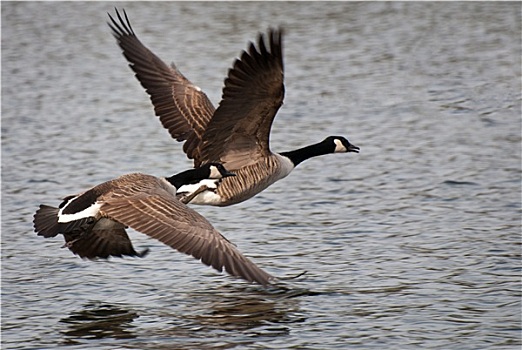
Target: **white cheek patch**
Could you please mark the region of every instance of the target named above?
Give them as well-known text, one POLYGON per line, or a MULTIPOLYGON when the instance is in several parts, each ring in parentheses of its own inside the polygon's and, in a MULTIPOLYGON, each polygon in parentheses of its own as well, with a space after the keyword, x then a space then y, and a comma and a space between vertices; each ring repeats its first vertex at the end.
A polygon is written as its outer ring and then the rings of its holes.
MULTIPOLYGON (((208 176, 212 179, 217 179, 222 177, 221 173, 219 171, 216 166, 210 166, 210 176, 208 176)), ((202 181, 204 181, 203 179, 202 181)))
POLYGON ((102 205, 102 203, 96 202, 94 204, 87 208, 79 212, 72 214, 62 214, 63 210, 67 207, 67 205, 59 211, 58 216, 58 222, 61 223, 65 223, 89 217, 96 217, 102 205))
POLYGON ((349 151, 347 149, 339 139, 334 139, 335 147, 334 153, 340 153, 349 151))

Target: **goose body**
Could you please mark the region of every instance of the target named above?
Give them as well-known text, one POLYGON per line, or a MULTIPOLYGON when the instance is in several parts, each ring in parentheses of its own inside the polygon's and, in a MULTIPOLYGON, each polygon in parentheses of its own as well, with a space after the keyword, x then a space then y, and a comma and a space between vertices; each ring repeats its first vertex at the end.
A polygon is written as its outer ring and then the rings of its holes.
POLYGON ((62 233, 66 242, 65 246, 80 257, 89 259, 128 256, 144 257, 148 250, 136 252, 126 232, 126 226, 152 237, 181 252, 192 256, 219 271, 225 270, 231 275, 267 286, 272 277, 247 258, 229 241, 223 236, 201 215, 181 202, 176 198, 177 186, 181 187, 188 183, 198 184, 205 179, 225 178, 233 175, 219 165, 219 176, 213 175, 211 168, 217 169, 215 164, 209 164, 166 178, 162 178, 139 173, 127 174, 98 185, 78 195, 66 197, 58 208, 41 204, 34 217, 34 227, 38 235, 48 238, 62 233))
POLYGON ((208 205, 225 206, 239 203, 252 197, 286 176, 301 162, 312 157, 333 153, 359 152, 359 148, 341 136, 329 136, 321 142, 293 151, 277 153, 271 151, 269 145, 269 135, 274 118, 284 100, 284 81, 281 30, 269 30, 266 36, 260 33, 257 45, 250 43, 247 51, 243 51, 228 73, 223 90, 222 100, 216 110, 204 92, 181 74, 174 64, 168 66, 139 40, 133 30, 125 12, 123 17, 116 11, 118 21, 109 15, 111 21, 110 26, 116 39, 136 77, 149 95, 157 116, 173 138, 184 143, 183 150, 189 159, 193 159, 195 167, 211 162, 219 162, 238 176, 223 179, 218 183, 212 194, 196 195, 190 203, 208 205))
MULTIPOLYGON (((200 194, 195 195, 191 201, 183 200, 184 203, 188 203, 200 205, 204 205, 225 206, 239 203, 257 194, 265 189, 275 182, 287 176, 293 170, 294 166, 289 159, 278 154, 274 154, 269 157, 262 158, 257 162, 251 165, 241 167, 235 173, 235 181, 227 181, 227 177, 218 182, 215 181, 212 188, 200 194)), ((181 187, 179 193, 185 190, 184 197, 193 194, 204 182, 202 180, 201 184, 181 187)))

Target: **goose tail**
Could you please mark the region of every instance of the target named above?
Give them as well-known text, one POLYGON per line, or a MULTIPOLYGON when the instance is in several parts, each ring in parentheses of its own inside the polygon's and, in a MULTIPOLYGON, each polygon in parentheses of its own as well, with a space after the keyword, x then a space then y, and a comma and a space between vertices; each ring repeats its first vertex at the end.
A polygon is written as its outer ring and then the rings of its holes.
POLYGON ((36 212, 34 216, 33 225, 34 223, 34 229, 37 234, 46 238, 55 237, 59 232, 59 227, 58 218, 59 208, 48 206, 42 204, 36 212))

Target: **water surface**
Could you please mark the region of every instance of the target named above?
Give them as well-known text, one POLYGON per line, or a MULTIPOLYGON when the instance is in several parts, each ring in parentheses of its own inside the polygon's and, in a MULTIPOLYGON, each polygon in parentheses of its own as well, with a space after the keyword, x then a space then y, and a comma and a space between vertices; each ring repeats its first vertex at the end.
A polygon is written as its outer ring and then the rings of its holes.
POLYGON ((520 349, 520 261, 520 131, 521 3, 424 3, 280 2, 214 3, 133 2, 116 4, 125 8, 140 39, 167 62, 172 61, 217 104, 228 67, 257 32, 282 23, 287 31, 284 40, 286 99, 273 127, 271 139, 273 151, 285 151, 322 140, 326 135, 344 135, 363 150, 358 154, 330 155, 304 162, 293 174, 247 202, 228 208, 196 208, 255 262, 275 276, 290 276, 307 271, 303 277, 285 283, 287 289, 266 289, 225 276, 134 231, 130 234, 137 249, 152 249, 145 259, 114 259, 96 262, 84 261, 62 248, 62 240, 37 237, 32 228, 32 217, 40 202, 55 206, 62 197, 134 170, 165 177, 192 166, 155 117, 147 96, 130 71, 106 24, 108 12, 113 12, 114 3, 2 2, 2 349, 267 349, 487 349, 520 349))

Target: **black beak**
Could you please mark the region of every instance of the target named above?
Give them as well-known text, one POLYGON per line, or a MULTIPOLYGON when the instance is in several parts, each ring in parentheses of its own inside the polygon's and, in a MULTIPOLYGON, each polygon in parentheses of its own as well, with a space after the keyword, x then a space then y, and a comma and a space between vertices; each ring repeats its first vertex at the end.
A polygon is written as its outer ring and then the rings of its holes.
POLYGON ((347 149, 348 152, 352 152, 359 153, 360 149, 359 147, 352 144, 351 143, 347 149))
POLYGON ((221 175, 224 177, 237 176, 235 175, 237 174, 227 171, 221 175))

